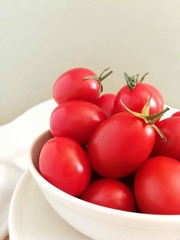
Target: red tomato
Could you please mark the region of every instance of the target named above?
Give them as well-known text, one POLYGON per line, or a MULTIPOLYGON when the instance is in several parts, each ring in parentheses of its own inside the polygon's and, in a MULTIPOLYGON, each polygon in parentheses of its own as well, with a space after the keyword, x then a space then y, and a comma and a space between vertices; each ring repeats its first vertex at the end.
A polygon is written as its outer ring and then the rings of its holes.
POLYGON ((78 143, 73 140, 69 138, 61 137, 54 137, 47 141, 43 147, 40 153, 39 160, 39 169, 40 173, 45 179, 56 187, 65 192, 71 195, 75 196, 79 196, 86 188, 90 181, 91 173, 91 168, 87 156, 82 148, 78 143))
POLYGON ((155 124, 159 128, 166 138, 166 141, 162 141, 158 134, 157 134, 155 142, 152 153, 152 156, 161 155, 162 155, 175 158, 179 160, 180 160, 180 117, 176 116, 177 117, 173 116, 175 117, 170 117, 162 120, 155 124))
POLYGON ((113 115, 106 119, 96 130, 92 136, 89 143, 88 148, 88 154, 89 160, 92 166, 96 172, 100 175, 104 177, 113 178, 118 178, 126 176, 130 174, 136 170, 149 156, 152 150, 154 144, 155 138, 155 131, 152 126, 145 123, 144 120, 137 117, 128 112, 121 112, 113 115))
POLYGON ((106 119, 106 117, 102 110, 99 107, 92 103, 84 101, 76 100, 72 100, 58 106, 52 113, 50 119, 50 130, 53 136, 59 136, 68 137, 73 139, 82 145, 87 145, 91 136, 95 130, 99 125, 102 122, 106 119))
POLYGON ((116 95, 111 93, 107 93, 102 95, 97 99, 96 104, 96 105, 100 107, 107 117, 111 116, 113 114, 114 106, 114 102, 116 95))
POLYGON ((135 177, 134 190, 136 200, 138 205, 140 209, 143 213, 158 214, 180 214, 180 163, 176 159, 163 156, 157 156, 159 157, 154 157, 147 160, 142 165, 138 170, 135 177))
POLYGON ((55 82, 53 89, 53 96, 56 102, 59 104, 63 103, 70 100, 83 100, 95 103, 95 102, 99 95, 102 91, 102 86, 101 81, 113 72, 111 71, 105 75, 103 74, 109 69, 105 69, 99 77, 92 71, 90 69, 84 68, 75 68, 69 70, 65 72, 60 76, 58 78, 55 82))
POLYGON ((173 113, 171 117, 178 116, 180 116, 180 111, 176 111, 178 112, 173 113))
POLYGON ((82 199, 89 202, 106 207, 107 207, 120 210, 130 211, 134 211, 135 209, 134 197, 131 191, 125 184, 120 181, 113 179, 98 179, 91 183, 80 197, 82 199))
MULTIPOLYGON (((150 104, 150 115, 157 113, 163 110, 164 106, 164 101, 162 96, 160 92, 154 87, 146 83, 140 82, 135 82, 132 88, 128 85, 128 84, 120 89, 115 99, 114 106, 114 111, 115 113, 123 111, 127 111, 126 110, 122 104, 122 102, 127 107, 133 111, 140 112, 141 112, 144 106, 150 97, 151 97, 150 104)), ((130 77, 126 76, 127 78, 131 79, 130 77)))

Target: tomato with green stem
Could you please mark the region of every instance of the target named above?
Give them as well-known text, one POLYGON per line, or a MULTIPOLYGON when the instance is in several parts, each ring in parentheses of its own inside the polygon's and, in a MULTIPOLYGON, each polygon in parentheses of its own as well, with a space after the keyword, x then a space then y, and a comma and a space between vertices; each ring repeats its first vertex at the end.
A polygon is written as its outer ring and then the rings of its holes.
POLYGON ((115 178, 121 178, 126 176, 132 173, 137 170, 142 163, 149 157, 152 151, 154 144, 157 130, 164 140, 164 137, 155 125, 154 123, 167 109, 164 110, 157 115, 148 115, 149 109, 148 111, 149 102, 148 100, 148 104, 143 108, 142 113, 133 112, 128 109, 129 112, 123 112, 115 114, 105 120, 96 130, 92 136, 89 143, 88 148, 88 154, 89 160, 93 169, 102 177, 115 178))
POLYGON ((158 89, 151 85, 143 82, 144 79, 147 74, 147 72, 139 81, 138 79, 139 75, 138 74, 131 77, 126 73, 124 73, 125 78, 127 84, 120 89, 117 94, 115 99, 114 106, 114 111, 115 113, 123 111, 127 111, 126 110, 122 104, 122 102, 130 109, 133 111, 140 112, 143 107, 151 95, 150 107, 149 110, 151 115, 159 112, 163 110, 164 108, 164 100, 161 93, 160 93, 158 89))
POLYGON ((68 70, 58 77, 53 87, 53 97, 58 104, 61 104, 67 101, 72 100, 83 100, 88 101, 94 103, 100 94, 103 90, 102 81, 112 73, 112 71, 108 71, 109 69, 110 68, 105 69, 99 76, 91 70, 90 69, 79 67, 81 68, 75 68, 68 70))

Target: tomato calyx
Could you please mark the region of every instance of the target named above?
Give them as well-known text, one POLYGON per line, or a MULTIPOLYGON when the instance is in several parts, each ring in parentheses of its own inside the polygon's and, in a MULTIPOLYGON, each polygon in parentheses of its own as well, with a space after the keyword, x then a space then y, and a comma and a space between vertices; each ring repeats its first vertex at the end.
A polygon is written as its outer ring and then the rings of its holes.
POLYGON ((170 110, 169 107, 167 107, 161 111, 155 114, 149 115, 150 107, 150 105, 151 95, 148 100, 144 106, 141 112, 141 113, 130 110, 121 100, 121 103, 126 110, 135 116, 144 120, 145 122, 146 123, 152 126, 160 136, 163 141, 167 141, 166 137, 164 135, 161 131, 155 124, 163 115, 163 114, 169 110, 170 110))
POLYGON ((139 74, 134 75, 130 77, 127 73, 124 73, 124 76, 126 80, 127 85, 129 89, 129 90, 133 90, 136 86, 137 83, 141 83, 144 79, 148 73, 148 72, 146 73, 142 76, 140 80, 137 78, 139 78, 139 74))
POLYGON ((103 88, 102 81, 106 78, 111 74, 114 72, 112 70, 108 72, 107 72, 110 68, 109 67, 104 70, 102 72, 98 77, 97 75, 91 76, 87 76, 82 80, 85 80, 94 79, 98 81, 100 85, 100 90, 99 95, 102 91, 103 93, 103 88))

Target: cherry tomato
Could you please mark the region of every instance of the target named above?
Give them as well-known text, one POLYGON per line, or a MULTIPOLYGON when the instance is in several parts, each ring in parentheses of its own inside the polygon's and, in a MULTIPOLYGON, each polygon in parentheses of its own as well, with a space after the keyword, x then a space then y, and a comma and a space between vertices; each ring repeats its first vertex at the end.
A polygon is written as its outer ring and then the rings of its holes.
POLYGON ((172 117, 176 116, 180 116, 180 111, 178 111, 174 113, 170 116, 172 117))
POLYGON ((106 118, 105 114, 103 112, 99 107, 92 103, 84 101, 78 100, 72 100, 60 105, 57 107, 55 109, 52 113, 50 119, 50 130, 53 136, 58 136, 69 137, 73 139, 82 145, 84 145, 88 144, 90 138, 93 133, 100 123, 104 121, 106 118))
POLYGON ((72 139, 63 137, 53 137, 45 143, 41 150, 39 158, 39 170, 42 176, 49 182, 56 187, 65 192, 71 195, 75 196, 79 196, 85 190, 88 185, 90 181, 91 173, 91 168, 86 154, 80 145, 72 139))
POLYGON ((102 86, 101 81, 105 78, 112 73, 112 71, 108 72, 105 76, 104 74, 108 69, 104 70, 99 77, 91 70, 86 68, 75 68, 67 71, 57 78, 53 87, 53 96, 56 102, 59 104, 63 103, 70 100, 83 100, 95 103, 95 102, 99 95, 102 91, 102 86))
POLYGON ((177 159, 180 160, 180 117, 176 116, 172 117, 170 117, 162 120, 157 123, 156 126, 159 128, 166 138, 166 141, 162 141, 158 134, 157 134, 155 142, 152 153, 152 156, 161 155, 172 157, 177 159))
POLYGON ((106 207, 107 207, 120 210, 130 211, 134 211, 135 208, 134 197, 130 189, 122 182, 118 180, 112 179, 108 179, 104 178, 106 179, 100 179, 96 180, 90 184, 80 197, 82 199, 89 202, 106 207))
POLYGON ((140 209, 143 213, 158 214, 180 214, 180 162, 173 158, 162 156, 156 156, 158 157, 153 157, 144 162, 137 172, 135 177, 134 188, 134 192, 137 203, 140 209))
POLYGON ((152 150, 154 143, 156 134, 154 129, 151 125, 146 124, 144 120, 137 117, 128 112, 122 112, 113 115, 106 119, 96 130, 92 136, 89 143, 88 148, 88 154, 89 160, 92 166, 96 172, 100 175, 104 177, 111 178, 119 178, 124 177, 130 174, 136 170, 149 156, 152 150))
POLYGON ((136 82, 133 77, 129 77, 128 75, 125 75, 127 79, 127 85, 123 86, 119 91, 115 99, 114 106, 114 111, 115 113, 123 111, 127 111, 126 110, 122 104, 123 103, 127 107, 133 111, 140 112, 142 111, 142 109, 150 97, 151 97, 150 104, 150 115, 157 113, 163 110, 164 106, 164 101, 162 96, 160 92, 153 86, 146 83, 140 82, 136 82), (133 80, 133 84, 131 83, 133 80))
POLYGON ((107 117, 111 116, 113 114, 114 108, 114 102, 116 95, 111 93, 107 93, 102 95, 97 99, 96 104, 96 105, 100 107, 107 117))

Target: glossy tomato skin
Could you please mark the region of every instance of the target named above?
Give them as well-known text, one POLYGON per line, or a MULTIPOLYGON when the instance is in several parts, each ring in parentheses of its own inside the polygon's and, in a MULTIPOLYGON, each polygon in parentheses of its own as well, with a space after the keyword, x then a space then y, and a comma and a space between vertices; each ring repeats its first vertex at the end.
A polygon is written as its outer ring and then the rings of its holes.
POLYGON ((91 168, 86 154, 80 145, 72 139, 63 137, 53 137, 45 143, 41 150, 39 158, 39 170, 41 175, 49 182, 56 187, 65 192, 71 195, 75 196, 79 196, 86 188, 89 183, 91 175, 91 168))
POLYGON ((121 102, 122 101, 124 105, 133 111, 140 112, 141 112, 144 106, 150 97, 151 95, 150 106, 150 115, 157 113, 163 110, 164 106, 164 101, 162 96, 160 92, 154 87, 148 84, 144 83, 137 83, 135 88, 131 90, 126 86, 122 87, 117 94, 115 99, 114 106, 114 111, 115 113, 123 111, 127 111, 124 107, 121 102))
POLYGON ((97 76, 94 72, 89 69, 85 68, 74 68, 65 72, 60 76, 57 79, 53 87, 53 97, 58 104, 61 104, 67 101, 72 100, 83 100, 87 101, 92 102, 94 103, 99 95, 101 90, 101 87, 99 83, 96 79, 90 78, 85 80, 84 78, 88 77, 89 76, 97 76))
POLYGON ((155 138, 155 131, 151 126, 147 124, 141 119, 134 116, 128 112, 122 112, 113 115, 105 120, 96 130, 90 140, 88 147, 88 154, 89 160, 93 169, 100 175, 104 177, 111 178, 119 178, 124 177, 134 172, 149 156, 152 150, 154 144, 155 138))
POLYGON ((114 110, 114 102, 116 95, 111 93, 105 93, 107 94, 103 94, 97 99, 96 104, 96 105, 100 107, 107 117, 111 116, 113 114, 114 110))
POLYGON ((156 123, 156 126, 159 128, 166 138, 166 141, 162 141, 159 135, 157 134, 156 133, 156 138, 152 153, 152 156, 162 155, 175 158, 179 160, 180 162, 180 117, 178 116, 173 116, 175 117, 170 117, 162 120, 156 123))
POLYGON ((178 111, 174 113, 171 115, 171 117, 178 116, 180 117, 180 111, 178 111))
POLYGON ((72 100, 58 106, 52 113, 50 119, 50 130, 52 135, 55 136, 69 137, 73 139, 82 145, 84 145, 88 144, 90 138, 95 130, 106 118, 105 114, 103 112, 99 107, 92 103, 85 101, 76 100, 72 100))
POLYGON ((102 206, 115 209, 129 211, 133 212, 135 209, 135 205, 133 193, 131 191, 124 183, 118 180, 112 179, 102 178, 97 180, 96 180, 90 184, 80 197, 82 199, 89 202, 102 206))
POLYGON ((134 188, 134 192, 136 200, 140 210, 144 213, 155 214, 180 214, 180 163, 176 159, 163 156, 156 156, 158 157, 153 157, 144 162, 137 172, 135 177, 134 188))

